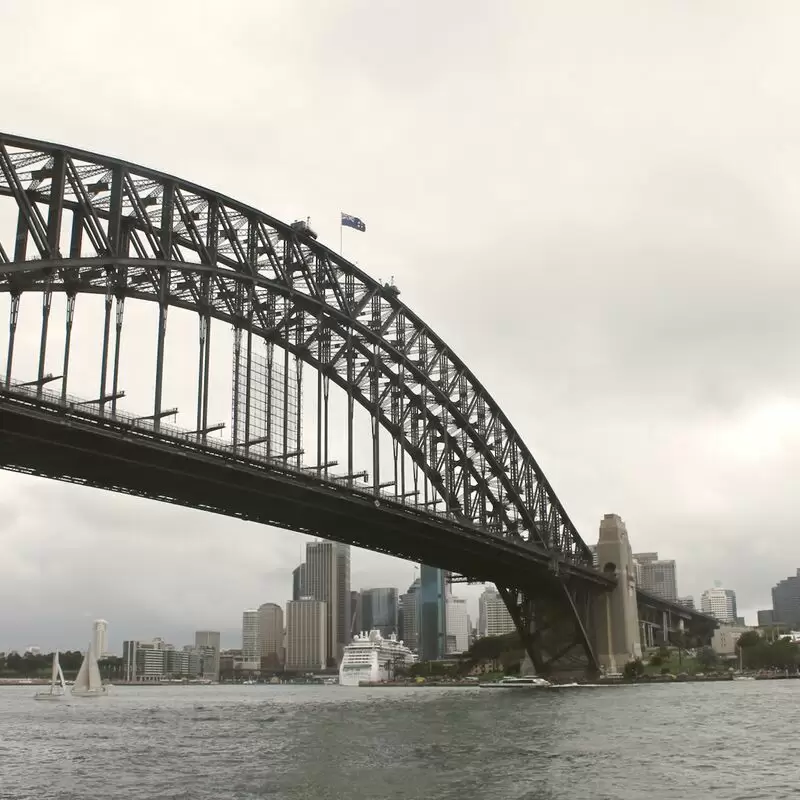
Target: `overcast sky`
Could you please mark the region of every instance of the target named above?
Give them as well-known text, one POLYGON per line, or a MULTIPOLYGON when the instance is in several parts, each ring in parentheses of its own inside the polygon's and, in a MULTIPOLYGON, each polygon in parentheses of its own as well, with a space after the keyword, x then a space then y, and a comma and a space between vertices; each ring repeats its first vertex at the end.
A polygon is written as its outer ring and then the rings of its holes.
MULTIPOLYGON (((345 232, 345 254, 377 278, 394 277, 405 301, 453 347, 500 403, 541 464, 584 538, 593 543, 602 514, 616 512, 626 521, 634 549, 677 559, 679 592, 698 596, 716 580, 735 590, 748 620, 771 603, 770 588, 800 565, 800 507, 795 490, 800 463, 800 317, 797 313, 800 254, 800 7, 790 2, 457 2, 203 2, 1 1, 4 44, 0 52, 0 129, 126 158, 216 189, 286 220, 309 216, 325 242, 338 249, 340 210, 362 217, 368 232, 345 232)), ((182 645, 197 627, 221 629, 225 646, 239 646, 241 610, 290 597, 290 571, 301 559, 305 540, 297 534, 3 472, 0 483, 0 647, 85 647, 92 617, 109 619, 111 644, 159 635, 182 645)), ((409 584, 414 565, 358 550, 353 556, 353 587, 409 584)), ((0 352, 5 352, 8 301, 1 296, 0 352)), ((36 330, 27 324, 21 340, 31 345, 36 330)), ((224 410, 230 396, 220 389, 214 400, 224 410)), ((195 322, 185 333, 195 348, 195 322)))

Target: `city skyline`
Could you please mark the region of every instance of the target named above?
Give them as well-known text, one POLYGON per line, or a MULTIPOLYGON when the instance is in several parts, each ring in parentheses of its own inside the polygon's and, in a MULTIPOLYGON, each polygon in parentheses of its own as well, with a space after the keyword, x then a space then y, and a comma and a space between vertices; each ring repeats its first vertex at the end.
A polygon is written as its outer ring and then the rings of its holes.
MULTIPOLYGON (((255 614, 261 605, 277 604, 286 613, 287 604, 293 597, 293 574, 298 566, 296 562, 282 578, 276 573, 271 585, 287 586, 284 597, 278 598, 275 590, 255 594, 257 598, 234 613, 239 624, 232 624, 230 619, 219 624, 207 624, 206 627, 220 632, 222 650, 234 650, 242 648, 242 614, 251 609, 255 614)), ((123 630, 105 620, 109 653, 120 655, 123 640, 134 639, 149 640, 155 635, 169 641, 193 641, 195 632, 204 620, 193 619, 177 624, 159 624, 133 623, 132 628, 138 632, 137 636, 130 636, 130 626, 123 630)), ((365 571, 357 569, 352 573, 356 578, 350 580, 354 591, 391 587, 398 590, 399 598, 419 575, 419 565, 382 555, 392 571, 379 571, 377 575, 402 574, 404 567, 409 578, 400 578, 394 586, 388 582, 369 581, 365 571)), ((75 641, 60 641, 54 643, 54 639, 29 636, 13 643, 2 641, 4 632, 0 629, 0 651, 16 650, 20 652, 31 646, 47 651, 54 649, 83 649, 82 637, 88 641, 94 636, 93 625, 96 620, 91 613, 85 612, 82 616, 89 634, 76 632, 75 641)), ((479 625, 479 602, 485 587, 491 587, 491 584, 459 584, 455 587, 455 595, 466 602, 468 615, 474 628, 479 625)), ((772 607, 771 591, 773 586, 788 577, 777 578, 767 591, 770 598, 758 608, 743 610, 739 602, 739 616, 745 616, 747 625, 757 625, 757 611, 772 607)), ((358 565, 358 554, 376 555, 351 547, 351 562, 358 565)), ((318 540, 296 534, 303 539, 302 556, 304 562, 307 544, 318 540)), ((700 598, 708 585, 699 589, 692 594, 700 611, 700 598)), ((678 585, 680 597, 687 596, 681 581, 678 585)), ((637 555, 655 557, 656 551, 637 555)), ((682 565, 677 563, 677 568, 682 572, 682 565)))

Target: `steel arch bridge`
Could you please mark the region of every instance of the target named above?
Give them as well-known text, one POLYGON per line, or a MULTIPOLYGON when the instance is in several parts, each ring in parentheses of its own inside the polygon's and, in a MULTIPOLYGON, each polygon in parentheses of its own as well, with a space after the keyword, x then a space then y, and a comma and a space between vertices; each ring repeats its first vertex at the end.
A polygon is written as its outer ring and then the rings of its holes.
MULTIPOLYGON (((565 659, 579 659, 596 669, 591 630, 591 597, 612 587, 615 580, 592 569, 592 556, 536 461, 495 400, 451 348, 400 300, 397 289, 379 282, 319 242, 306 225, 285 223, 212 190, 128 162, 50 143, 0 133, 0 296, 7 295, 10 312, 6 366, 0 377, 0 467, 148 497, 306 532, 423 562, 497 584, 537 669, 547 671, 565 659), (316 373, 313 444, 288 429, 286 408, 277 449, 255 430, 256 402, 251 398, 258 348, 263 345, 302 386, 303 365, 316 373), (169 309, 190 310, 198 320, 196 392, 191 429, 179 429, 163 421, 174 412, 164 394, 169 309), (119 407, 125 379, 121 356, 126 303, 149 302, 158 311, 152 400, 136 399, 137 417, 119 407), (95 333, 101 349, 96 397, 83 399, 70 394, 70 368, 74 361, 72 332, 81 296, 96 295, 103 308, 95 333), (220 321, 233 329, 234 398, 229 440, 221 440, 210 416, 211 332, 220 321), (17 338, 21 300, 32 294, 42 297, 34 368, 20 373, 17 338), (64 295, 63 345, 56 356, 60 374, 52 375, 53 296, 64 295), (341 399, 344 422, 333 420, 332 388, 341 399), (343 433, 345 444, 333 454, 331 433, 343 433), (360 434, 354 420, 361 413, 368 422, 367 435, 360 434)), ((297 390, 297 415, 308 416, 297 390)))

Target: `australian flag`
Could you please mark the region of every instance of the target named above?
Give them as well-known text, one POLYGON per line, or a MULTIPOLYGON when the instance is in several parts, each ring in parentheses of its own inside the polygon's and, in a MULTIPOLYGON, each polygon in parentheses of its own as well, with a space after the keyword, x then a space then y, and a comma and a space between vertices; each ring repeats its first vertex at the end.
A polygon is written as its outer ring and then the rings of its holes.
POLYGON ((360 219, 354 216, 341 212, 341 225, 344 226, 353 228, 362 232, 366 231, 365 223, 360 219))

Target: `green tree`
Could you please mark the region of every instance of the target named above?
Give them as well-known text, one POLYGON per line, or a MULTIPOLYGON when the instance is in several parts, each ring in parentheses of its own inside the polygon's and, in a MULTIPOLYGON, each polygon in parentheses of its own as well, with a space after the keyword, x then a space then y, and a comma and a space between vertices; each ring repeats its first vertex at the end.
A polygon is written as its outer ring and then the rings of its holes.
POLYGON ((717 655, 711 647, 706 646, 698 650, 696 658, 697 665, 701 667, 705 670, 712 670, 716 665, 718 660, 717 655))
POLYGON ((756 647, 764 643, 764 640, 757 631, 751 630, 752 631, 747 631, 741 634, 737 642, 737 647, 745 649, 756 647))
POLYGON ((643 663, 639 657, 626 663, 623 672, 625 678, 636 680, 643 675, 645 671, 643 663))

